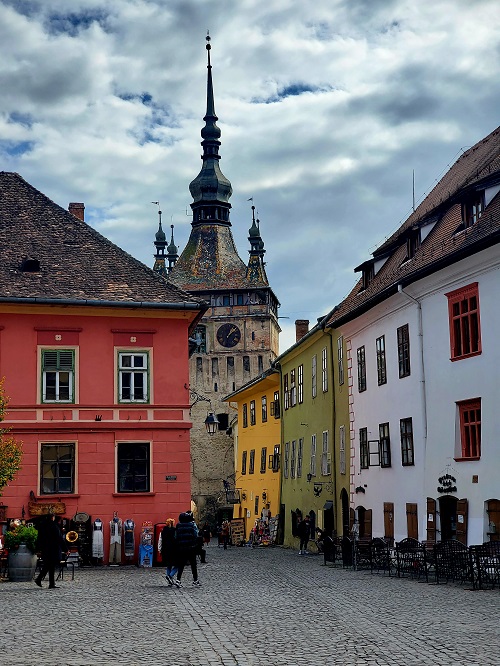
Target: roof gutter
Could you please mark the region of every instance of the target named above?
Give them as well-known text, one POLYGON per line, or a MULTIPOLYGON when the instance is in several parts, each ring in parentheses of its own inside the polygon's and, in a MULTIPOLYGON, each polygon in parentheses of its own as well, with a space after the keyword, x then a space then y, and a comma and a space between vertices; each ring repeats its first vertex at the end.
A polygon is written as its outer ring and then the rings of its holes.
POLYGON ((117 307, 123 308, 140 309, 186 310, 194 311, 201 310, 206 311, 208 305, 202 301, 198 303, 192 302, 170 303, 165 303, 141 301, 107 301, 82 299, 59 299, 32 297, 0 297, 0 303, 19 304, 53 305, 66 306, 117 307))
POLYGON ((500 242, 500 228, 498 230, 477 242, 473 245, 463 248, 424 267, 396 281, 381 291, 377 293, 359 306, 342 316, 332 322, 329 326, 335 328, 343 325, 355 319, 369 310, 376 305, 382 302, 399 291, 400 284, 403 288, 459 261, 491 247, 500 242))

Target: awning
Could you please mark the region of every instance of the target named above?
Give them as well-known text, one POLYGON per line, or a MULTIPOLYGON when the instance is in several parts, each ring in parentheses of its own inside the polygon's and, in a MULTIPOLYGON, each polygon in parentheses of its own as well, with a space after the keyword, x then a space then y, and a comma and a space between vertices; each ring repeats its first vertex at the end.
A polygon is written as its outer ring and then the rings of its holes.
POLYGON ((326 501, 324 506, 323 509, 324 510, 328 510, 333 509, 333 501, 326 501))

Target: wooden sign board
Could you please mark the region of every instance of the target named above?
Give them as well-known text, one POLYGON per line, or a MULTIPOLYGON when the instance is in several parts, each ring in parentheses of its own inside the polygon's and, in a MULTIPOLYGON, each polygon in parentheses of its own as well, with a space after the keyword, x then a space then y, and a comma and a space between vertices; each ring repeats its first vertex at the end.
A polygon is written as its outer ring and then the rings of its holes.
POLYGON ((230 521, 231 527, 231 541, 232 545, 240 545, 245 539, 245 533, 244 518, 237 518, 230 521))
POLYGON ((28 511, 31 516, 38 516, 47 515, 51 513, 58 515, 64 515, 66 512, 66 508, 65 503, 56 501, 54 502, 42 502, 28 501, 28 511))

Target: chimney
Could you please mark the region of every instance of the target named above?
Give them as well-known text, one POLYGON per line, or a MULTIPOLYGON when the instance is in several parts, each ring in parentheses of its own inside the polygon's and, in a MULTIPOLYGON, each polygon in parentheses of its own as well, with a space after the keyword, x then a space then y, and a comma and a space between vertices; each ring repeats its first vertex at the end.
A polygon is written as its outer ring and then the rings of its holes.
POLYGON ((82 221, 84 221, 84 213, 85 207, 84 203, 76 203, 72 202, 74 203, 69 203, 69 209, 68 207, 69 212, 78 218, 82 221))
POLYGON ((297 320, 295 321, 296 333, 296 342, 298 342, 308 333, 309 327, 309 320, 297 320))

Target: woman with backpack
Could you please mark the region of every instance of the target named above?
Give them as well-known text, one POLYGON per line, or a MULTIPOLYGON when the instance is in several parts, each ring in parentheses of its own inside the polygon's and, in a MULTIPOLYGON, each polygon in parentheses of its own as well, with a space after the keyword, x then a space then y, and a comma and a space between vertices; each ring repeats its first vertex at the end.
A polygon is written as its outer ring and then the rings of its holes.
POLYGON ((198 528, 194 520, 193 513, 189 511, 179 515, 179 521, 176 527, 176 540, 178 552, 178 561, 179 563, 177 577, 173 582, 178 588, 182 587, 181 579, 184 568, 187 563, 190 564, 193 577, 193 585, 200 586, 200 581, 198 580, 197 563, 197 546, 198 528))

